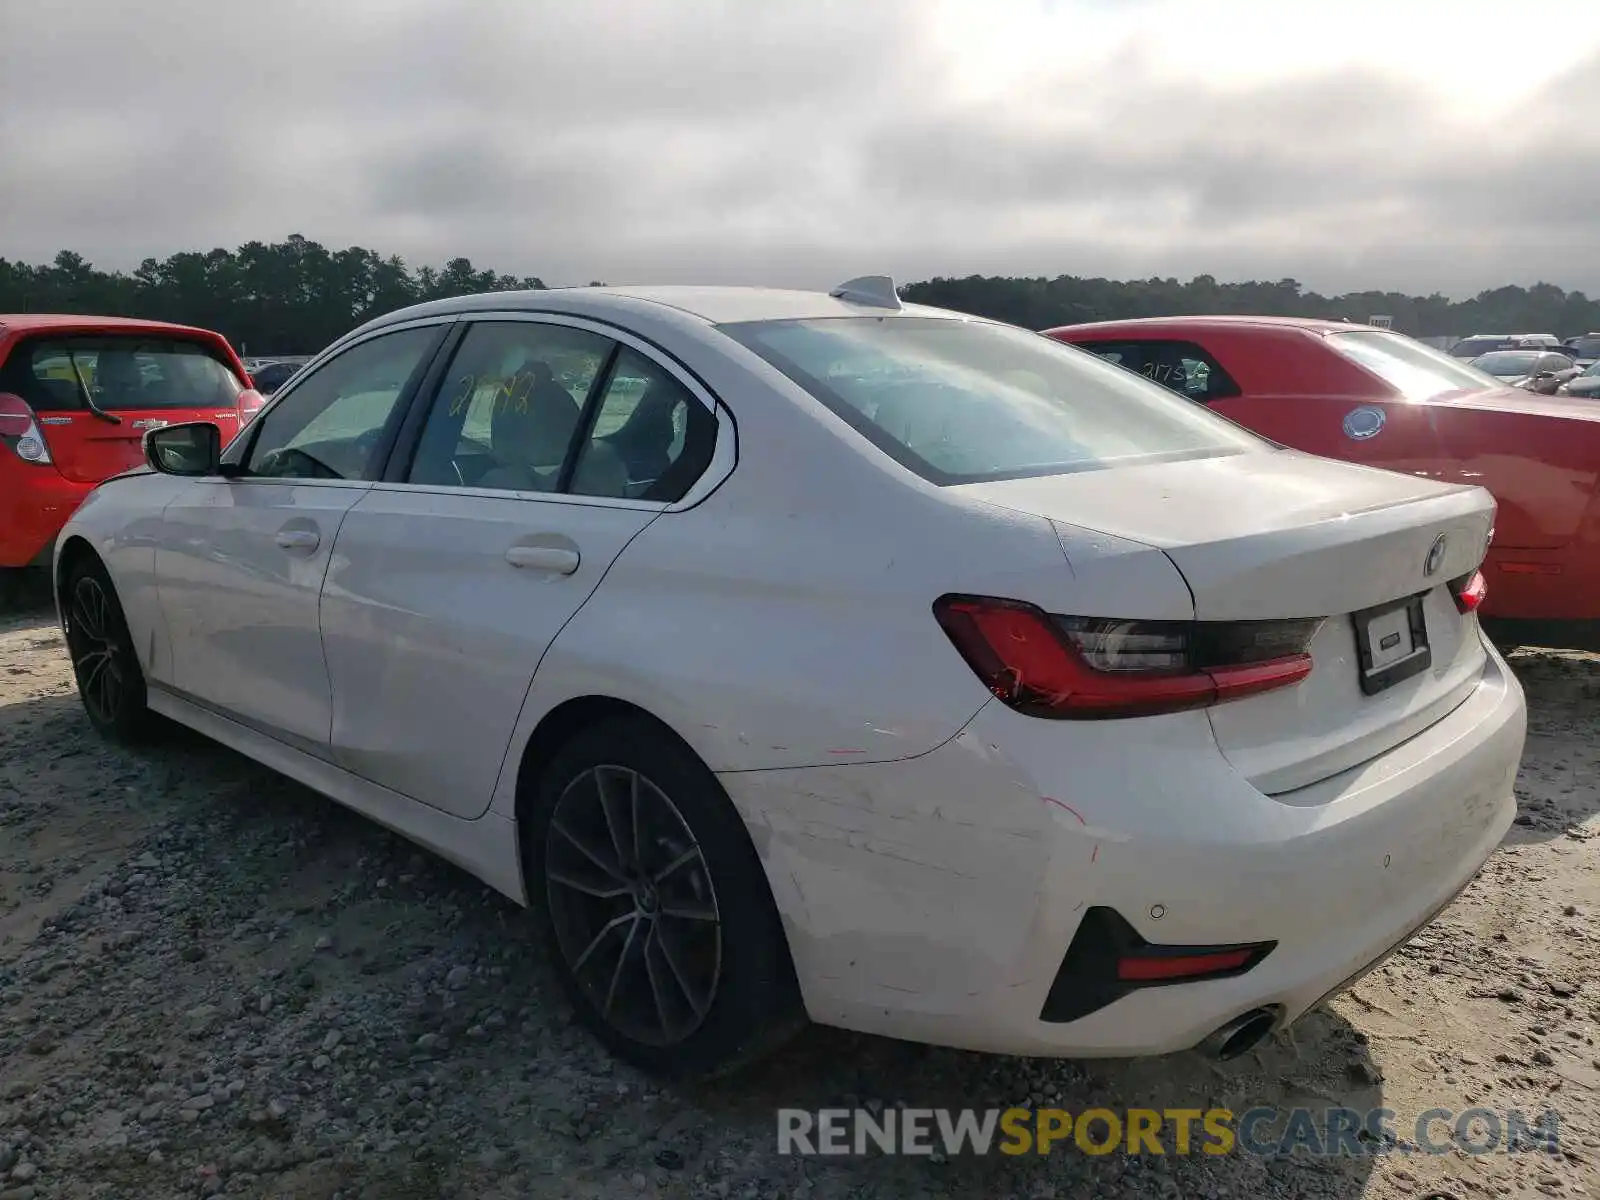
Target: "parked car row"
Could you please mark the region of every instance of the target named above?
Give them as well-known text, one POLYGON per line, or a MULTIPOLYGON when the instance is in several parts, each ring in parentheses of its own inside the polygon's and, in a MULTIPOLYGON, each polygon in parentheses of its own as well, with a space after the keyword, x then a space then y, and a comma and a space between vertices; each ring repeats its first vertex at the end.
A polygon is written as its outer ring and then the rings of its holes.
POLYGON ((1469 365, 1506 385, 1545 395, 1555 394, 1563 386, 1583 372, 1573 359, 1562 353, 1545 350, 1500 350, 1487 353, 1470 360, 1469 365))
POLYGON ((719 1073, 763 1055, 808 1021, 982 1050, 1087 1056, 1246 1051, 1379 963, 1471 880, 1510 824, 1526 721, 1521 687, 1478 626, 1486 590, 1513 579, 1504 548, 1486 586, 1485 550, 1567 521, 1589 444, 1577 418, 1530 419, 1535 400, 1381 329, 1250 320, 1134 323, 1038 333, 900 301, 891 280, 864 277, 824 294, 729 288, 589 288, 454 298, 394 312, 349 333, 283 385, 236 437, 208 418, 148 431, 144 466, 95 488, 60 533, 51 576, 85 712, 106 736, 138 738, 154 713, 185 723, 402 832, 531 907, 578 1014, 618 1054, 663 1075, 719 1073), (1529 463, 1548 448, 1557 465, 1514 484, 1501 509, 1482 484, 1502 457, 1529 463), (1325 445, 1332 458, 1267 441, 1248 426, 1325 445))

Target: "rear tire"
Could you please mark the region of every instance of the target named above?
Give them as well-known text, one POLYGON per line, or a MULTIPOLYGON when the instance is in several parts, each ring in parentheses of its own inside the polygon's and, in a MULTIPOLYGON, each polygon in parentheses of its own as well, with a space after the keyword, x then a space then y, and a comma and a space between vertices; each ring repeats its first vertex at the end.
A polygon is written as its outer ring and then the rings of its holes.
POLYGON ((67 644, 77 685, 91 725, 102 735, 127 743, 142 741, 149 734, 152 724, 145 681, 115 587, 100 560, 88 554, 68 569, 61 596, 67 644))
POLYGON ((615 1055, 656 1076, 681 1079, 723 1076, 768 1055, 805 1026, 806 1018, 779 914, 745 826, 714 775, 671 734, 644 718, 614 718, 581 731, 556 753, 540 776, 528 813, 526 877, 554 964, 581 1020, 615 1055))

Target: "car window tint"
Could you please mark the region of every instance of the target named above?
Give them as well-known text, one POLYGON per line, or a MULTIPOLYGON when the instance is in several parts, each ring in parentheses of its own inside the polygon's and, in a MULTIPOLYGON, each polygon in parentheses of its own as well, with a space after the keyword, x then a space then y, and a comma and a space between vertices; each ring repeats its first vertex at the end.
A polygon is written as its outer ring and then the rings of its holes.
POLYGON ((36 411, 85 411, 85 391, 95 407, 111 412, 157 409, 234 408, 243 383, 212 347, 190 340, 132 335, 111 335, 37 339, 26 344, 6 373, 6 389, 20 393, 36 411))
POLYGON ((715 441, 716 423, 712 413, 661 365, 625 347, 612 368, 591 430, 580 451, 569 490, 575 494, 672 502, 681 498, 708 465, 715 441))
POLYGON ((262 477, 374 480, 381 465, 376 460, 386 427, 397 418, 400 398, 423 367, 440 331, 435 327, 422 327, 379 336, 350 348, 298 381, 258 422, 259 428, 245 464, 246 473, 262 477))
POLYGON ((1186 397, 1203 403, 1240 395, 1240 388, 1211 354, 1196 343, 1173 339, 1142 339, 1110 342, 1079 342, 1078 346, 1186 397))
POLYGON ((407 478, 415 484, 478 487, 500 490, 555 491, 580 423, 584 401, 615 346, 610 339, 588 331, 555 324, 487 321, 471 324, 433 403, 407 478))
POLYGON ((1122 368, 1038 334, 983 321, 905 316, 788 320, 724 325, 721 329, 769 361, 876 446, 909 469, 940 485, 1049 474, 1263 449, 1264 441, 1122 368))

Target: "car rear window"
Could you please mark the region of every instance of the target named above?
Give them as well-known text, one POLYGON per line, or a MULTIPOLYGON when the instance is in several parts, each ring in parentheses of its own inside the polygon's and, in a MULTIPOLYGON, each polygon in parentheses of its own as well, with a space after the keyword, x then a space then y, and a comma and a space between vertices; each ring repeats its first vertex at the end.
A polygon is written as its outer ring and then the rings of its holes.
POLYGON ((1477 369, 1493 375, 1502 377, 1527 374, 1533 371, 1546 357, 1543 353, 1534 351, 1503 351, 1488 353, 1472 361, 1472 365, 1477 369))
POLYGON ((1267 448, 1270 444, 1150 382, 1096 356, 1030 332, 981 321, 906 316, 789 320, 723 325, 720 329, 779 369, 891 457, 929 481, 942 485, 1073 472, 1142 462, 1215 455, 1267 448))
POLYGON ((1329 346, 1345 357, 1372 372, 1409 399, 1426 399, 1454 391, 1478 391, 1502 387, 1498 380, 1447 354, 1402 335, 1378 331, 1331 332, 1326 339, 1329 346))
POLYGON ((1470 337, 1457 342, 1449 349, 1449 356, 1459 359, 1471 359, 1488 352, 1507 348, 1512 345, 1512 339, 1503 337, 1470 337))
POLYGON ((212 347, 198 341, 175 338, 117 335, 38 339, 19 348, 5 367, 6 389, 19 393, 37 411, 83 410, 85 388, 97 406, 107 411, 233 407, 243 384, 212 347))

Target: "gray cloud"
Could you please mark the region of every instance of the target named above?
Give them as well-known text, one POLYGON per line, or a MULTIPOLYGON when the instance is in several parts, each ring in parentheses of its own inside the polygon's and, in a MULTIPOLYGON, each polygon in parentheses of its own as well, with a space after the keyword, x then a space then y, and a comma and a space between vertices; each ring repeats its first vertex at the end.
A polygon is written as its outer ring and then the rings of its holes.
MULTIPOLYGON (((168 0, 148 6, 56 0, 49 5, 0 5, 0 255, 35 260, 72 247, 102 266, 133 267, 142 257, 303 233, 333 246, 353 243, 427 262, 465 253, 480 265, 557 282, 690 280, 825 284, 871 269, 907 278, 974 273, 1294 277, 1325 292, 1365 286, 1457 293, 1540 278, 1600 293, 1600 125, 1600 50, 1491 123, 1469 121, 1417 80, 1351 64, 1250 88, 1201 62, 1180 77, 1127 37, 1041 86, 1033 75, 980 94, 966 86, 964 47, 934 35, 931 0, 583 0, 521 0, 517 4, 404 0, 168 0)), ((1092 5, 1129 21, 1152 6, 1092 5)))

